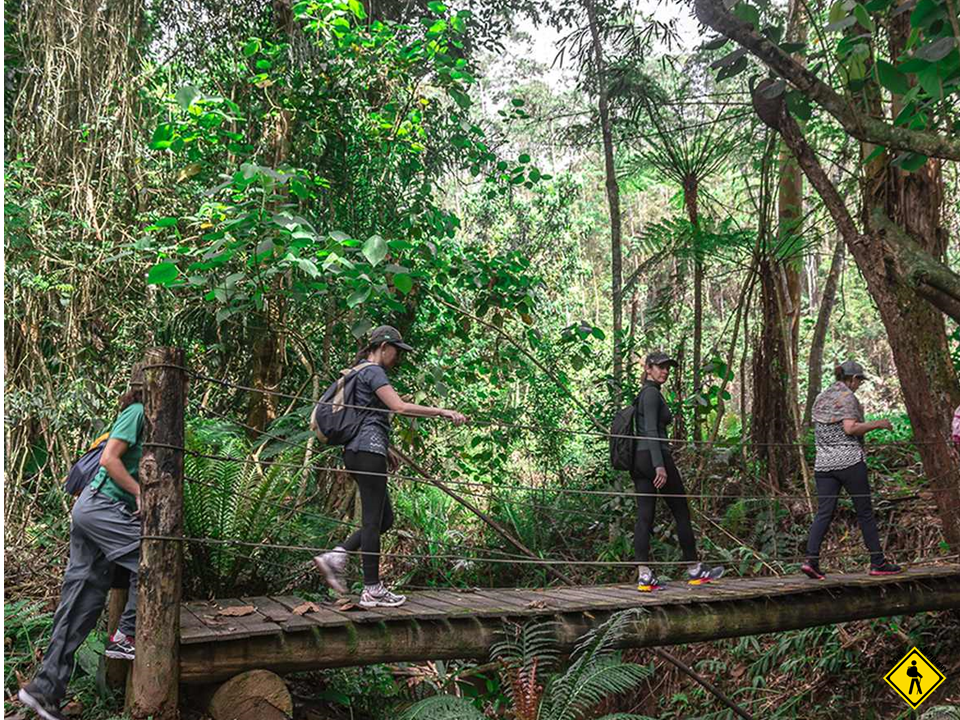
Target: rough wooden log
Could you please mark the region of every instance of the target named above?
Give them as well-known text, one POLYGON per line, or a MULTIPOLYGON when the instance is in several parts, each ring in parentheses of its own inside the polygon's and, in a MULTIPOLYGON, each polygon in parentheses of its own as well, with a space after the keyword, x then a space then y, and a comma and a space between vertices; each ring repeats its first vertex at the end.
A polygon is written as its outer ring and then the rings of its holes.
MULTIPOLYGON (((110 592, 107 605, 108 617, 107 631, 109 636, 113 634, 117 628, 128 598, 128 588, 113 587, 110 592)), ((119 688, 125 684, 127 675, 131 666, 129 661, 104 658, 105 666, 105 685, 110 688, 119 688)), ((128 583, 128 575, 124 573, 128 583)))
POLYGON ((131 714, 134 719, 170 720, 178 717, 180 606, 182 586, 182 543, 151 539, 151 536, 181 536, 183 532, 183 452, 174 448, 184 447, 184 412, 186 385, 183 350, 172 348, 156 348, 147 353, 146 362, 144 450, 139 472, 142 495, 143 540, 141 544, 137 617, 137 651, 133 669, 131 714))
POLYGON ((293 701, 283 679, 274 673, 263 669, 258 669, 242 673, 232 678, 219 687, 212 697, 208 707, 208 713, 215 720, 283 720, 293 715, 293 701))
MULTIPOLYGON (((423 661, 441 659, 486 659, 510 610, 484 617, 465 614, 434 620, 384 617, 382 622, 353 624, 218 642, 187 644, 181 648, 181 680, 185 683, 202 683, 230 677, 256 666, 282 673, 312 669, 404 661, 423 661)), ((885 616, 960 608, 960 572, 878 582, 863 581, 786 595, 758 595, 739 599, 732 586, 720 601, 652 605, 632 627, 622 642, 624 647, 655 647, 790 630, 885 616)), ((570 651, 583 634, 619 609, 609 605, 594 610, 557 612, 557 637, 561 651, 570 651)))

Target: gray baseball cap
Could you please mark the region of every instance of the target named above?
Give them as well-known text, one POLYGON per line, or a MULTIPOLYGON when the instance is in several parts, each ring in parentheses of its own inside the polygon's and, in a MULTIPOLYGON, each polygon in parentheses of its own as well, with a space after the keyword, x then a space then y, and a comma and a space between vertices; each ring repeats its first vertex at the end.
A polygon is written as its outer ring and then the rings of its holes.
POLYGON ((840 364, 840 367, 845 377, 858 377, 865 380, 867 377, 862 366, 858 363, 852 360, 848 360, 840 364))
POLYGON ((656 365, 662 367, 677 367, 677 362, 665 353, 659 350, 651 352, 647 356, 645 362, 646 365, 656 365))
POLYGON ((401 335, 397 329, 388 325, 384 325, 376 328, 370 333, 369 339, 370 345, 378 345, 384 343, 389 343, 401 349, 412 352, 413 348, 409 345, 404 343, 401 335))

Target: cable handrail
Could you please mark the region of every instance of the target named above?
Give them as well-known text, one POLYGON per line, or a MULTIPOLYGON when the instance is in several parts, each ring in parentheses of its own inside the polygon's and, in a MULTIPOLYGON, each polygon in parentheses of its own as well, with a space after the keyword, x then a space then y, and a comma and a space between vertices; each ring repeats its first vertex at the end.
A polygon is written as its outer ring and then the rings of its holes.
MULTIPOLYGON (((765 501, 806 500, 808 496, 799 494, 759 495, 692 493, 671 493, 581 489, 577 488, 558 488, 518 485, 504 485, 492 486, 474 481, 464 481, 453 479, 440 479, 441 483, 454 486, 465 486, 474 485, 505 490, 547 492, 615 497, 647 497, 701 499, 719 499, 765 501)), ((301 470, 305 467, 313 470, 341 474, 382 477, 383 473, 371 471, 352 470, 344 467, 326 466, 260 459, 250 457, 244 458, 201 452, 181 446, 166 443, 144 442, 142 447, 157 447, 182 452, 192 456, 216 461, 295 468, 301 470)), ((911 496, 885 496, 878 493, 863 494, 842 494, 817 496, 825 499, 870 497, 892 501, 903 501, 911 496)), ((422 484, 435 484, 430 479, 398 473, 386 473, 391 478, 422 484)), ((915 491, 932 493, 951 492, 949 488, 934 488, 922 487, 915 491)), ((960 471, 951 469, 945 475, 960 471)), ((942 476, 933 476, 937 479, 942 476)))
MULTIPOLYGON (((144 369, 153 368, 166 368, 180 370, 196 379, 247 392, 259 393, 294 400, 300 400, 314 405, 321 404, 375 413, 398 414, 388 408, 380 408, 316 400, 311 397, 243 385, 205 375, 184 366, 171 363, 144 364, 144 369)), ((674 441, 656 436, 610 433, 597 430, 581 430, 564 427, 546 427, 532 424, 512 423, 496 420, 474 420, 469 424, 476 427, 493 427, 550 433, 560 433, 609 439, 622 439, 658 442, 669 445, 674 441)), ((918 446, 916 445, 953 444, 951 439, 946 437, 938 440, 899 440, 870 442, 870 447, 918 446)), ((811 447, 815 443, 802 441, 749 441, 741 437, 735 444, 753 447, 811 447)), ((679 441, 686 445, 707 445, 713 447, 718 445, 717 441, 687 439, 679 441)), ((836 446, 842 446, 848 444, 840 442, 836 446)))

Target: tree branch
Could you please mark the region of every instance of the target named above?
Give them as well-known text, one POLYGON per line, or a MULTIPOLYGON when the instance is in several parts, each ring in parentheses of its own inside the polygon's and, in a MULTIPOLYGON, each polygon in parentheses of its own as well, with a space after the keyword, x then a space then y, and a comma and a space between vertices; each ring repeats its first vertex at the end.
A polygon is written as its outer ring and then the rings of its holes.
MULTIPOLYGON (((796 158, 798 163, 828 209, 844 240, 859 265, 881 262, 885 259, 868 254, 864 237, 859 231, 843 199, 824 171, 793 117, 788 112, 782 95, 772 99, 765 97, 763 91, 772 85, 773 80, 764 80, 753 91, 753 105, 762 122, 779 133, 796 158)), ((871 217, 870 231, 883 236, 884 244, 894 265, 893 271, 896 281, 904 284, 940 310, 960 323, 960 276, 925 250, 901 228, 884 216, 882 212, 875 211, 871 217)))
POLYGON ((755 31, 749 24, 739 20, 724 8, 723 0, 694 0, 695 13, 700 22, 738 43, 776 73, 781 76, 805 96, 819 105, 837 120, 850 135, 862 141, 880 145, 892 150, 917 152, 927 156, 960 161, 960 139, 934 133, 897 128, 882 120, 857 113, 844 98, 776 45, 755 31))

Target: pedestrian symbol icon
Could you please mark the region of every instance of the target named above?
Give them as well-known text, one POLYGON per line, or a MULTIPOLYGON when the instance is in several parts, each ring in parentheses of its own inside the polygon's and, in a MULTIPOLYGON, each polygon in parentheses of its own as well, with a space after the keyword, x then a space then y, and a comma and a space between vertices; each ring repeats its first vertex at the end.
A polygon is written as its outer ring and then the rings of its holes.
POLYGON ((914 709, 918 708, 946 678, 917 648, 912 648, 883 679, 914 709))

